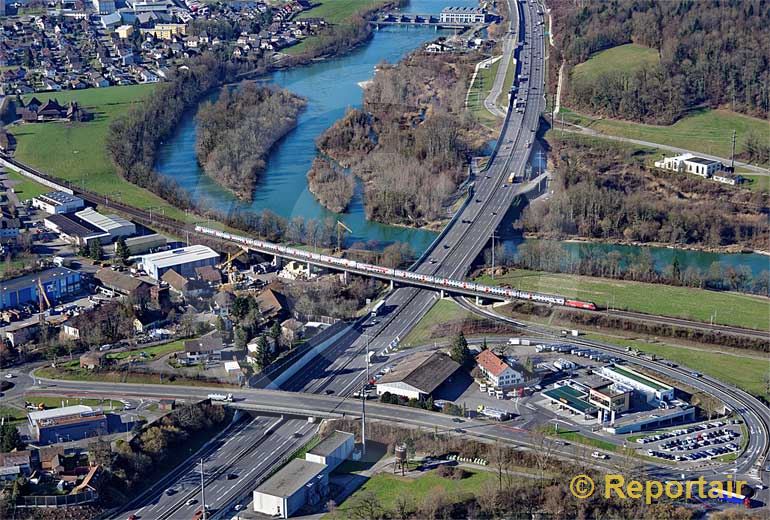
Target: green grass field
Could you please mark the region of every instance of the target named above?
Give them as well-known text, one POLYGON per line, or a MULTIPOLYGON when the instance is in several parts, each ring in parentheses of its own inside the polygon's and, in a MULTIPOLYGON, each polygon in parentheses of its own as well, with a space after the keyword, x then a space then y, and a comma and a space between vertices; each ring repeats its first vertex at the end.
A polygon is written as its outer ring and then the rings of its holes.
POLYGON ((69 397, 45 396, 31 394, 23 396, 25 400, 36 405, 43 403, 46 409, 57 408, 64 406, 84 405, 88 406, 101 407, 106 410, 119 408, 123 408, 122 403, 116 400, 69 397))
POLYGON ((752 353, 755 357, 748 356, 727 352, 717 352, 704 349, 697 349, 661 343, 652 344, 642 341, 590 334, 586 334, 587 337, 623 346, 627 346, 651 353, 736 386, 756 396, 770 397, 766 383, 766 378, 770 370, 770 358, 762 359, 761 353, 752 353))
POLYGON ((484 105, 484 100, 488 95, 491 89, 501 62, 501 60, 498 60, 487 68, 481 68, 478 73, 474 82, 470 88, 470 93, 468 97, 468 105, 467 109, 474 115, 479 122, 487 126, 494 127, 500 123, 500 119, 489 112, 484 105))
POLYGON ((300 14, 297 18, 324 18, 328 23, 335 24, 343 23, 355 13, 362 10, 387 4, 388 0, 321 0, 318 6, 311 9, 300 14))
POLYGON ((480 493, 487 485, 496 484, 496 476, 493 472, 479 471, 469 471, 469 476, 460 480, 453 480, 440 477, 433 470, 415 479, 384 473, 379 473, 371 478, 355 493, 338 507, 337 511, 328 517, 333 518, 350 518, 351 513, 347 509, 362 492, 372 492, 378 499, 381 505, 387 510, 394 511, 396 504, 396 500, 400 497, 408 497, 412 505, 416 508, 424 498, 439 489, 444 492, 448 500, 454 503, 459 503, 469 499, 475 494, 480 493))
POLYGON ((759 137, 768 135, 770 122, 724 110, 699 109, 693 111, 670 126, 657 126, 618 120, 596 118, 578 113, 566 108, 562 108, 559 117, 563 116, 565 121, 588 127, 601 133, 673 146, 726 158, 730 156, 731 152, 733 129, 737 132, 736 152, 741 153, 744 149, 745 140, 748 134, 752 133, 759 137))
POLYGON ((126 351, 111 353, 107 355, 107 359, 120 360, 125 359, 132 356, 139 357, 143 351, 147 355, 147 359, 154 359, 165 355, 174 352, 182 351, 184 348, 184 339, 150 347, 137 349, 126 351))
POLYGON ((505 109, 508 105, 508 96, 512 85, 515 72, 515 68, 511 62, 507 68, 503 84, 503 87, 498 97, 497 101, 497 105, 505 109))
POLYGON ((418 346, 428 343, 431 339, 431 330, 435 325, 461 321, 472 314, 463 309, 451 300, 438 300, 430 310, 417 324, 402 341, 401 344, 406 347, 418 346))
POLYGON ((752 191, 759 191, 770 192, 770 176, 754 175, 743 173, 740 175, 748 181, 742 185, 752 191))
POLYGON ((25 411, 20 409, 4 405, 0 405, 0 417, 6 421, 11 422, 18 422, 25 421, 27 416, 25 411))
MULTIPOLYGON (((143 209, 152 207, 159 211, 164 210, 167 216, 187 221, 185 213, 171 205, 159 197, 120 178, 116 173, 106 154, 105 140, 109 125, 115 118, 125 113, 131 106, 152 93, 156 85, 136 85, 62 92, 50 95, 63 104, 75 99, 95 116, 93 121, 81 123, 61 123, 57 122, 11 126, 11 131, 17 138, 17 159, 51 175, 67 180, 99 194, 103 194, 143 209)), ((48 98, 49 94, 36 94, 42 102, 48 98)))
POLYGON ((482 283, 509 284, 515 288, 563 295, 567 297, 591 301, 602 307, 609 305, 613 308, 708 322, 716 310, 716 323, 752 328, 760 330, 770 330, 769 302, 767 298, 730 292, 720 292, 682 287, 563 274, 557 274, 523 270, 514 270, 502 276, 497 276, 494 281, 486 275, 476 279, 482 283), (741 312, 729 312, 732 308, 741 312))
POLYGON ((36 182, 10 169, 6 169, 5 175, 8 180, 13 181, 12 187, 20 201, 25 201, 33 198, 41 194, 52 191, 52 189, 36 182))
POLYGON ((659 63, 659 56, 656 50, 636 44, 627 44, 611 48, 594 54, 586 61, 575 66, 572 72, 572 80, 576 82, 589 80, 593 81, 601 74, 618 71, 632 73, 646 66, 651 66, 659 63))

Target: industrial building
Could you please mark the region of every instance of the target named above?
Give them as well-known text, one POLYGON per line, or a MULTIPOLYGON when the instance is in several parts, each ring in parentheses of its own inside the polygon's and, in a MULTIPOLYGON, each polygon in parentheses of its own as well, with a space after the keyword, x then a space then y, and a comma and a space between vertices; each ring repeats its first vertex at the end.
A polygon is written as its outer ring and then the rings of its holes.
POLYGON ((94 227, 101 230, 109 235, 109 241, 113 241, 120 237, 125 237, 130 236, 136 233, 136 226, 131 222, 123 218, 116 215, 103 215, 90 207, 75 213, 77 217, 94 227))
POLYGON ((44 289, 43 299, 47 300, 46 304, 54 305, 65 298, 77 295, 81 290, 81 274, 66 268, 51 268, 40 272, 28 274, 20 277, 0 282, 0 309, 12 308, 27 304, 37 305, 40 300, 40 286, 44 289))
POLYGON ((476 358, 477 365, 492 386, 499 388, 504 390, 521 386, 524 382, 524 376, 522 372, 516 370, 490 350, 487 349, 482 351, 476 358))
POLYGON ((577 415, 581 415, 584 417, 592 416, 597 413, 597 408, 588 401, 588 394, 583 390, 572 386, 566 383, 557 383, 553 388, 543 391, 543 395, 553 404, 557 406, 561 409, 565 409, 577 415))
POLYGON ((476 7, 459 7, 453 6, 451 7, 446 7, 441 11, 439 19, 440 23, 449 24, 472 24, 485 23, 486 19, 486 10, 476 7))
POLYGON ((671 426, 677 424, 690 422, 695 420, 695 408, 685 404, 669 408, 630 414, 624 416, 618 419, 611 425, 604 429, 613 434, 624 434, 646 430, 652 430, 671 426))
POLYGON ((294 459, 257 488, 253 493, 253 507, 255 512, 282 518, 288 518, 307 506, 314 506, 322 503, 328 495, 328 473, 325 465, 301 459, 294 459))
POLYGON ((168 240, 163 235, 155 234, 147 235, 129 238, 125 240, 126 245, 129 251, 130 255, 138 255, 146 253, 152 250, 166 246, 168 240))
POLYGON ((108 418, 101 409, 83 405, 76 405, 48 410, 32 412, 28 413, 28 420, 32 437, 34 441, 40 444, 48 444, 58 442, 71 441, 108 434, 110 430, 108 418))
POLYGON ((32 199, 32 206, 45 212, 51 214, 59 214, 70 213, 84 208, 84 202, 82 198, 60 191, 55 191, 40 195, 32 199))
POLYGON ((89 245, 91 241, 96 240, 100 243, 108 243, 110 239, 109 233, 95 227, 79 218, 73 213, 69 214, 52 214, 44 219, 44 226, 48 229, 59 235, 62 239, 72 244, 80 246, 85 246, 89 245))
POLYGON ((333 471, 352 454, 355 445, 354 434, 337 430, 323 440, 317 445, 306 453, 305 457, 307 461, 326 465, 328 473, 333 471))
POLYGON ((626 366, 611 365, 602 367, 599 373, 603 377, 617 383, 621 384, 634 390, 643 396, 648 403, 657 403, 663 401, 670 401, 674 399, 674 388, 669 385, 654 378, 636 371, 626 366))
POLYGON ((377 382, 376 389, 377 395, 381 395, 387 392, 393 394, 405 397, 409 399, 423 399, 428 397, 455 373, 461 366, 445 354, 438 352, 423 352, 412 356, 395 367, 392 371, 385 375, 377 382))
POLYGON ((587 385, 589 386, 588 402, 597 408, 597 417, 600 424, 609 418, 610 424, 614 424, 617 415, 628 411, 630 407, 633 390, 620 384, 605 381, 601 381, 596 383, 587 385))
POLYGON ((219 254, 207 246, 199 245, 195 245, 177 249, 150 254, 142 257, 140 263, 147 274, 157 280, 160 280, 163 275, 168 271, 172 269, 184 277, 191 277, 195 275, 195 268, 210 265, 216 265, 219 260, 219 254))

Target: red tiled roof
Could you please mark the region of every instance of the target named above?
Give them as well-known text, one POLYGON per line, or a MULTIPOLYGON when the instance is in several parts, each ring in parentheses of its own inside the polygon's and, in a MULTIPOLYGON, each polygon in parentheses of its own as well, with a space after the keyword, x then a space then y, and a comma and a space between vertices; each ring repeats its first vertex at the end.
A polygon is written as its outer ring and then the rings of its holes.
POLYGON ((477 363, 487 371, 496 377, 500 376, 507 368, 511 368, 507 364, 490 350, 483 350, 476 358, 477 363))

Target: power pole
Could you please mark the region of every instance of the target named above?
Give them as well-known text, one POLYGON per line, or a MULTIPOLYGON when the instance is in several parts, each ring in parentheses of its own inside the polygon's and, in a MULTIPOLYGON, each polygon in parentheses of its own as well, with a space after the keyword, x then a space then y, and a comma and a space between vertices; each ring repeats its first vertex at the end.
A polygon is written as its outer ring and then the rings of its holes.
POLYGON ((201 490, 202 517, 202 520, 207 520, 207 516, 205 496, 204 476, 203 457, 200 460, 200 468, 201 490))
POLYGON ((732 171, 734 172, 734 162, 736 143, 736 131, 734 128, 733 132, 732 141, 732 147, 731 162, 730 166, 732 171))

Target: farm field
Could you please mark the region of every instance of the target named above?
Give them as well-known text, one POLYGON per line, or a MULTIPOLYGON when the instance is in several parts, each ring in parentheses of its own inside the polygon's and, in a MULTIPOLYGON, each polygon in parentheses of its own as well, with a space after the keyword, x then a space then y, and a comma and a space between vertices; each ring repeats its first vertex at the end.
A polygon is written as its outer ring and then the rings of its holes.
MULTIPOLYGON (((50 95, 63 105, 73 99, 94 115, 94 120, 81 123, 65 123, 55 122, 12 126, 11 131, 17 139, 16 159, 49 174, 82 186, 96 193, 108 196, 141 209, 153 208, 159 212, 164 211, 166 216, 183 220, 187 218, 184 212, 174 207, 159 197, 120 178, 110 163, 105 150, 105 139, 110 123, 117 117, 127 112, 133 104, 152 93, 156 85, 134 85, 130 86, 60 92, 50 95)), ((49 95, 37 94, 43 102, 49 95)))
POLYGON ((564 121, 584 126, 604 134, 658 143, 726 158, 730 156, 731 152, 733 129, 737 132, 736 154, 744 150, 746 137, 751 133, 757 136, 767 135, 768 129, 767 121, 724 110, 700 109, 693 111, 670 126, 651 125, 620 120, 596 118, 562 107, 558 117, 563 117, 564 121))
POLYGON ((487 284, 506 284, 519 289, 562 295, 566 297, 595 302, 598 306, 639 312, 708 322, 716 311, 715 323, 765 330, 770 329, 768 318, 768 299, 756 296, 730 292, 719 292, 700 289, 574 275, 522 270, 513 270, 492 280, 487 274, 475 280, 487 284), (724 309, 740 309, 741 312, 720 312, 724 309))
POLYGON ((572 71, 572 81, 592 81, 602 74, 616 71, 632 73, 646 66, 656 65, 659 61, 658 53, 655 49, 635 44, 626 44, 607 49, 594 54, 588 60, 575 66, 572 71))

